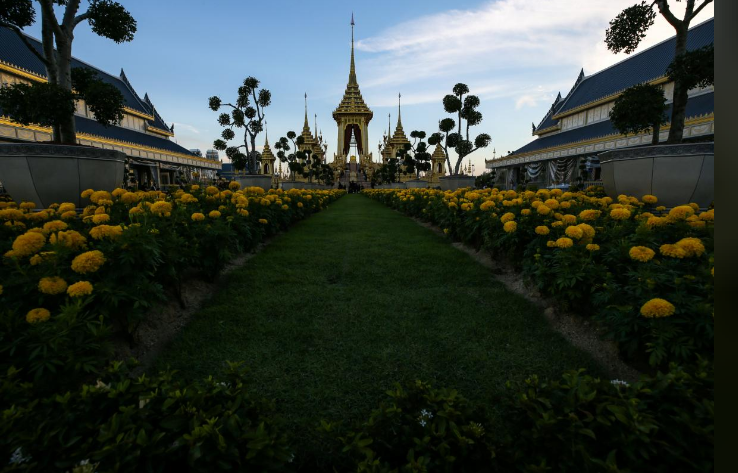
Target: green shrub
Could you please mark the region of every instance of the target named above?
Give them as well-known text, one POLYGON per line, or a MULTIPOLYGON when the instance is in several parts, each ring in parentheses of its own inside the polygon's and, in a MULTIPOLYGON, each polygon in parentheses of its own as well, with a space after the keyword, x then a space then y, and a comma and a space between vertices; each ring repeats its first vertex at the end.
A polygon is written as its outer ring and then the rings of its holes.
POLYGON ((669 371, 630 385, 591 377, 581 370, 565 372, 561 380, 547 382, 532 376, 515 395, 507 421, 508 440, 498 447, 498 457, 503 471, 610 472, 642 471, 663 472, 686 471, 713 471, 714 457, 714 368, 711 362, 700 361, 692 372, 672 364, 669 371))
POLYGON ((70 471, 85 464, 91 466, 90 471, 281 471, 292 458, 286 437, 279 429, 279 424, 273 413, 273 403, 254 396, 244 385, 244 371, 236 364, 230 364, 222 382, 210 377, 198 383, 187 384, 178 379, 174 372, 163 372, 153 377, 129 378, 126 365, 116 361, 108 370, 104 381, 84 385, 74 390, 44 398, 36 398, 31 385, 17 381, 17 371, 10 370, 0 386, 0 404, 6 406, 0 428, 0 464, 9 466, 7 471, 70 471))
MULTIPOLYGON (((483 465, 488 465, 493 455, 483 423, 474 421, 483 418, 480 412, 474 410, 469 402, 454 390, 444 389, 434 389, 427 383, 417 381, 404 388, 397 383, 395 389, 386 391, 390 399, 381 403, 378 409, 374 410, 368 420, 356 426, 354 430, 338 437, 343 445, 343 451, 354 460, 356 471, 367 472, 406 471, 478 471, 483 465)), ((333 426, 324 423, 323 428, 328 431, 333 430, 333 426)))

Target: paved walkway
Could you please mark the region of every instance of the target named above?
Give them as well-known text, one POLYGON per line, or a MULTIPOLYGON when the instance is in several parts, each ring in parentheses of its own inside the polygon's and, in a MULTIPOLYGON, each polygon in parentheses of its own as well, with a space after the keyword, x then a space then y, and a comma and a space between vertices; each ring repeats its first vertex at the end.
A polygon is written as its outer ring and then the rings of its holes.
POLYGON ((398 213, 361 195, 348 195, 274 240, 242 268, 224 279, 221 289, 158 360, 158 368, 170 365, 187 375, 201 378, 220 370, 225 360, 243 360, 251 370, 253 388, 275 400, 292 427, 296 442, 319 456, 314 426, 321 418, 330 420, 366 418, 392 384, 420 379, 457 389, 468 398, 492 409, 507 380, 521 380, 530 374, 558 376, 565 369, 584 366, 596 372, 592 360, 549 329, 539 310, 495 281, 488 270, 451 245, 447 240, 398 213))

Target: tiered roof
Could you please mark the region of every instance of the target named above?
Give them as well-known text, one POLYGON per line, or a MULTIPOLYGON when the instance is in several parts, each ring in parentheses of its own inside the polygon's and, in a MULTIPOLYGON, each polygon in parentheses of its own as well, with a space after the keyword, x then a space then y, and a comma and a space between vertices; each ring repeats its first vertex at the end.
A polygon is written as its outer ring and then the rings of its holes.
MULTIPOLYGON (((158 113, 146 93, 143 99, 138 95, 122 69, 119 76, 115 76, 73 57, 72 62, 72 68, 78 67, 91 70, 97 73, 99 79, 116 87, 123 94, 125 112, 139 116, 145 120, 146 128, 162 135, 170 137, 173 133, 173 125, 169 126, 158 113)), ((14 32, 8 28, 0 27, 0 69, 4 65, 12 71, 19 71, 25 76, 32 80, 39 81, 47 81, 45 65, 28 48, 14 32)), ((194 156, 190 151, 165 138, 117 126, 104 127, 93 120, 82 117, 76 116, 77 130, 82 133, 94 134, 103 138, 118 139, 125 135, 125 141, 132 143, 194 156)), ((27 40, 38 52, 42 54, 42 45, 40 41, 25 34, 27 40)))
POLYGON ((354 52, 353 19, 352 21, 351 55, 350 64, 350 70, 348 82, 342 99, 338 106, 333 113, 333 117, 338 121, 341 114, 363 114, 368 115, 368 121, 373 117, 373 113, 363 100, 357 80, 355 67, 354 52))

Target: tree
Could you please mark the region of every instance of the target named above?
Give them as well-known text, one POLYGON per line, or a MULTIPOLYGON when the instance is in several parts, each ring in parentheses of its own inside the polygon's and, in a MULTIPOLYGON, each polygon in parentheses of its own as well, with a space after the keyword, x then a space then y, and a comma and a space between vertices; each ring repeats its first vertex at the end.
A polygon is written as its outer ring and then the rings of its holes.
POLYGON ((236 169, 241 170, 247 166, 250 174, 258 174, 258 165, 261 156, 256 150, 256 138, 263 129, 264 116, 264 109, 271 104, 271 92, 266 89, 259 90, 259 82, 256 78, 249 76, 243 81, 243 85, 238 88, 238 94, 235 104, 225 103, 217 96, 209 97, 209 108, 214 111, 218 111, 222 106, 231 108, 231 113, 221 113, 218 118, 218 123, 224 128, 221 133, 222 139, 215 140, 213 144, 215 149, 224 151, 233 163, 236 169), (243 144, 236 146, 228 146, 228 142, 236 137, 235 129, 243 129, 243 144))
POLYGON ((666 120, 665 112, 667 108, 666 99, 661 88, 655 85, 646 83, 637 85, 625 90, 622 95, 616 99, 610 115, 610 119, 617 130, 624 135, 641 133, 653 130, 652 144, 658 144, 660 127, 666 120))
POLYGON ((407 173, 415 174, 416 178, 420 178, 420 172, 426 172, 430 170, 431 166, 431 155, 428 151, 428 145, 424 140, 427 132, 414 130, 410 133, 410 137, 414 140, 412 144, 407 145, 400 151, 402 156, 398 156, 407 173))
POLYGON ((485 133, 478 134, 472 143, 469 136, 469 128, 480 124, 482 120, 482 113, 477 110, 481 100, 476 95, 469 95, 469 89, 467 85, 462 83, 458 83, 452 88, 453 94, 446 95, 443 99, 444 110, 448 113, 457 115, 457 122, 450 118, 439 121, 439 133, 434 133, 429 139, 429 144, 433 145, 443 142, 443 146, 449 168, 451 170, 449 153, 448 149, 453 148, 459 157, 453 169, 453 175, 459 174, 459 169, 464 158, 477 150, 489 146, 492 137, 485 133), (457 132, 450 133, 457 125, 457 132))
POLYGON ((305 152, 299 150, 298 147, 304 143, 304 138, 298 135, 293 131, 288 131, 286 135, 282 137, 276 142, 274 146, 277 151, 277 156, 282 163, 287 163, 290 171, 290 180, 294 182, 296 174, 303 176, 306 175, 304 164, 308 156, 305 152), (286 154, 292 150, 292 153, 286 154), (289 145, 291 141, 292 146, 289 145))
POLYGON ((682 141, 686 107, 688 99, 688 90, 698 85, 706 86, 714 83, 714 51, 711 45, 698 52, 687 52, 687 39, 690 22, 713 0, 704 0, 696 7, 697 0, 686 0, 685 16, 680 20, 670 11, 669 0, 654 0, 650 5, 643 1, 625 9, 614 19, 610 22, 610 27, 606 32, 606 43, 609 50, 615 53, 623 51, 628 55, 637 48, 649 28, 653 25, 656 14, 653 7, 657 7, 659 12, 676 31, 675 52, 674 59, 667 71, 669 78, 674 81, 674 92, 668 143, 678 143, 682 141))
POLYGON ((0 106, 9 117, 25 125, 36 123, 53 127, 53 142, 76 145, 76 130, 74 116, 75 100, 83 100, 94 113, 97 121, 106 126, 118 123, 122 118, 124 98, 117 88, 100 80, 92 70, 71 67, 74 30, 80 23, 87 22, 96 34, 119 43, 131 41, 137 29, 136 21, 120 3, 110 0, 91 0, 86 12, 79 14, 80 0, 37 0, 41 11, 42 31, 42 51, 38 51, 22 33, 22 29, 31 25, 36 21, 36 11, 31 0, 0 0, 0 25, 14 31, 25 45, 45 66, 48 82, 33 85, 17 84, 0 92, 0 106), (61 22, 57 18, 54 9, 55 5, 64 7, 61 22))

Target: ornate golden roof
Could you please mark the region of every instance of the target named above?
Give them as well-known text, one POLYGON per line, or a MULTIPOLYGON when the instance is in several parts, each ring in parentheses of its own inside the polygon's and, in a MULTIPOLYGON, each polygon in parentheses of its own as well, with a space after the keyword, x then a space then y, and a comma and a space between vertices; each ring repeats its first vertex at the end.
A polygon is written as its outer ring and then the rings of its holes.
POLYGON ((333 117, 338 121, 338 116, 346 114, 359 114, 368 115, 367 122, 373 117, 373 113, 365 103, 362 97, 357 80, 356 75, 354 55, 354 40, 353 29, 354 25, 352 20, 351 56, 350 65, 350 70, 348 82, 342 99, 338 106, 333 113, 333 117))
POLYGON ((406 135, 405 135, 401 120, 401 108, 400 101, 401 95, 398 95, 398 118, 396 127, 394 132, 392 136, 389 141, 391 146, 401 146, 405 144, 410 142, 406 135))
POLYGON ((262 153, 262 160, 275 160, 275 157, 270 148, 268 140, 268 134, 265 138, 265 142, 262 153))
POLYGON ((441 143, 437 143, 437 144, 432 155, 432 160, 434 161, 441 160, 445 160, 446 156, 443 147, 439 144, 441 143))

